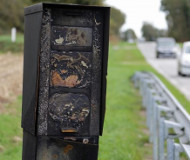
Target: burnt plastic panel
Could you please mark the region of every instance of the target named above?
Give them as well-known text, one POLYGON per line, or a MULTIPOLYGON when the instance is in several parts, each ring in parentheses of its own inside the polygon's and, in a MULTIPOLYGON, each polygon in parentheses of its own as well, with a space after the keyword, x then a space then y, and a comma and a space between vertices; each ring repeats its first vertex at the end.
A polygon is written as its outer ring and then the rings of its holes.
POLYGON ((103 61, 104 54, 104 22, 105 16, 103 10, 98 8, 96 9, 90 10, 84 7, 79 8, 75 7, 72 10, 65 6, 52 8, 47 5, 44 9, 42 24, 40 63, 40 84, 39 93, 38 116, 38 121, 37 125, 38 129, 38 135, 47 135, 56 136, 67 135, 82 136, 80 135, 89 136, 98 136, 101 132, 101 122, 103 114, 105 106, 102 106, 102 101, 105 101, 105 95, 102 94, 103 89, 102 80, 107 75, 102 75, 105 67, 103 61))
POLYGON ((22 114, 22 126, 25 130, 34 135, 35 135, 36 131, 36 119, 37 115, 36 114, 38 99, 38 81, 39 65, 38 60, 39 62, 40 39, 41 24, 42 18, 42 12, 37 12, 39 13, 27 15, 27 18, 25 18, 25 33, 24 54, 24 68, 23 89, 23 93, 22 114))
POLYGON ((66 141, 62 139, 53 137, 39 137, 38 142, 38 147, 37 156, 36 160, 43 160, 41 159, 48 160, 55 160, 53 159, 60 160, 64 160, 68 159, 73 160, 97 160, 98 152, 98 138, 85 139, 86 141, 90 141, 89 142, 88 144, 84 144, 82 139, 79 138, 78 141, 74 141, 66 140, 66 141))
POLYGON ((37 155, 36 151, 37 141, 37 137, 32 135, 29 133, 24 131, 23 136, 23 146, 22 159, 25 160, 36 160, 36 153, 37 155))

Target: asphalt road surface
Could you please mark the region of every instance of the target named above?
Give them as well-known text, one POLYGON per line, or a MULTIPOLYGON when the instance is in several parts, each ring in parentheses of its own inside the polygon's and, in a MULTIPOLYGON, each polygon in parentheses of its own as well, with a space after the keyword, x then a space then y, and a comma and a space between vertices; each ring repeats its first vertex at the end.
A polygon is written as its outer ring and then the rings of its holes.
POLYGON ((138 46, 144 56, 149 64, 151 65, 161 74, 167 79, 186 96, 186 98, 190 100, 190 76, 186 77, 184 77, 178 76, 177 69, 177 59, 168 58, 164 58, 156 59, 155 46, 156 46, 154 42, 146 42, 144 43, 139 43, 138 46))

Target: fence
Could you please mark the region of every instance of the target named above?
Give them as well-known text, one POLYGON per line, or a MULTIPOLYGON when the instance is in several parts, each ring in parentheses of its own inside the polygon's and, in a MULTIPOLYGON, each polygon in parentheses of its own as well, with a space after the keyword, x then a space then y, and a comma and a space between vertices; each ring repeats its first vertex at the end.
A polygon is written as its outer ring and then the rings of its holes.
POLYGON ((146 122, 150 132, 150 136, 149 140, 153 145, 153 160, 179 160, 182 152, 184 152, 186 157, 190 160, 190 116, 184 108, 159 79, 153 74, 149 72, 136 72, 132 79, 134 81, 135 87, 139 88, 141 94, 143 98, 142 102, 142 106, 146 109, 146 122))

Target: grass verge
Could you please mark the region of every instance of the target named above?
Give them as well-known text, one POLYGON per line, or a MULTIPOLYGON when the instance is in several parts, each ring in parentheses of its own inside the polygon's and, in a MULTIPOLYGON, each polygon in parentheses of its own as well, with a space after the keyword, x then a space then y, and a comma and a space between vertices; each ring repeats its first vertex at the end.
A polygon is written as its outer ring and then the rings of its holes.
POLYGON ((23 50, 23 44, 24 40, 23 38, 23 34, 17 34, 16 40, 17 41, 13 43, 12 41, 11 43, 11 35, 1 35, 0 38, 0 54, 10 52, 15 53, 22 52, 23 50))
POLYGON ((13 103, 6 106, 6 112, 2 114, 0 114, 0 160, 19 160, 21 159, 22 145, 22 131, 20 125, 21 127, 21 104, 22 98, 23 97, 19 96, 16 102, 13 103))

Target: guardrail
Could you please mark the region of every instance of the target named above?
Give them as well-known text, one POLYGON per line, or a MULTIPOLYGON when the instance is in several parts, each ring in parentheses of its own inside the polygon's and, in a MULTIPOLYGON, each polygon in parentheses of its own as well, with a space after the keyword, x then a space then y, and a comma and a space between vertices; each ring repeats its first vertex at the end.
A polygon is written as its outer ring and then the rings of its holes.
POLYGON ((143 98, 142 102, 142 106, 146 109, 146 122, 150 132, 150 136, 149 140, 153 145, 153 160, 180 160, 180 153, 184 152, 187 158, 190 159, 190 116, 184 108, 165 86, 153 73, 147 72, 136 72, 132 79, 135 85, 135 87, 140 89, 140 92, 143 98))

